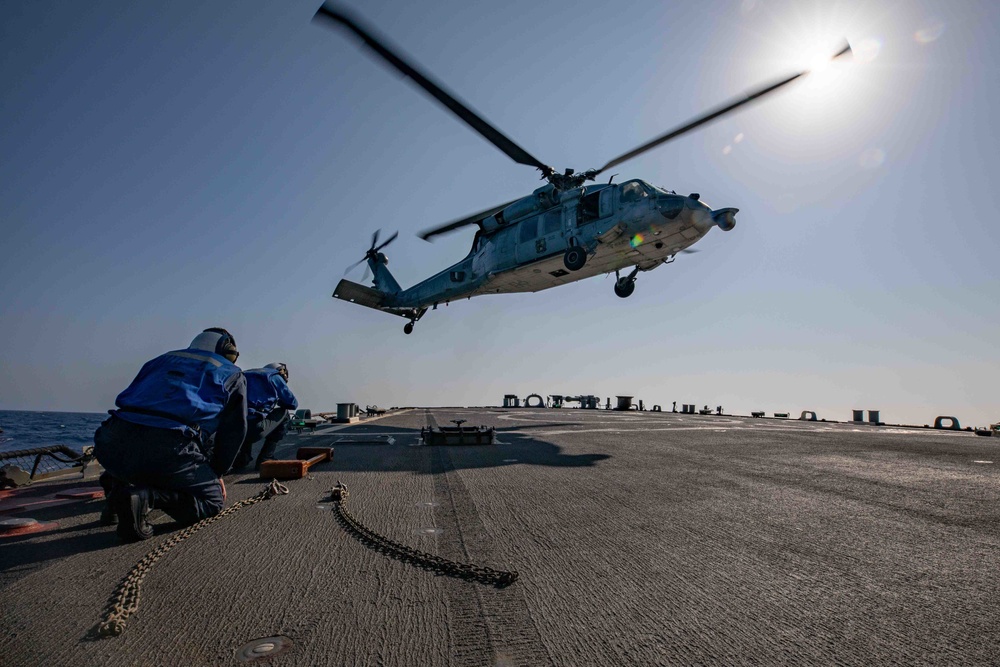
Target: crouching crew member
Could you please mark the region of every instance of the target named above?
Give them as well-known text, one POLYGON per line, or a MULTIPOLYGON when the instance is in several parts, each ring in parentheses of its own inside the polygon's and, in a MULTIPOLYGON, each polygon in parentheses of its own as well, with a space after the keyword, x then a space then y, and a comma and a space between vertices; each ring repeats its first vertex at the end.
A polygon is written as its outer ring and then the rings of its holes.
POLYGON ((119 536, 126 541, 147 539, 154 533, 146 518, 152 508, 160 509, 184 526, 222 512, 226 493, 221 479, 238 453, 246 433, 246 379, 235 363, 239 355, 234 338, 223 328, 211 328, 196 336, 187 349, 168 352, 146 363, 127 389, 116 398, 117 410, 96 430, 94 455, 106 471, 101 478, 110 507, 117 515, 119 536))
POLYGON ((284 436, 288 419, 288 410, 295 410, 298 405, 296 398, 288 387, 288 371, 286 364, 277 362, 258 369, 245 370, 247 385, 247 434, 241 450, 232 468, 236 471, 247 466, 253 458, 252 453, 257 443, 264 441, 256 461, 256 469, 260 469, 262 463, 273 458, 276 447, 284 436))

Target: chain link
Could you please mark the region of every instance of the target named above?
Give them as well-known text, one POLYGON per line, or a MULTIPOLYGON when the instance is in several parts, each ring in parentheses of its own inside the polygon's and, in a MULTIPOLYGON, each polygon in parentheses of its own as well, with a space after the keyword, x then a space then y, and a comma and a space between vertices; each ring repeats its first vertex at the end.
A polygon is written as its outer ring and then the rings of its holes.
POLYGON ((331 499, 334 503, 338 520, 344 528, 355 535, 365 545, 405 562, 445 575, 503 588, 512 584, 518 579, 517 571, 506 572, 468 564, 459 563, 405 546, 377 533, 366 526, 353 516, 347 508, 347 502, 349 495, 346 485, 339 483, 331 491, 331 499))
POLYGON ((121 582, 112 597, 101 622, 95 627, 98 637, 118 636, 123 632, 127 619, 138 610, 141 587, 144 579, 155 563, 173 547, 206 526, 243 508, 271 498, 275 496, 289 494, 288 488, 273 479, 269 486, 257 495, 238 502, 216 515, 202 520, 180 531, 148 553, 121 582))

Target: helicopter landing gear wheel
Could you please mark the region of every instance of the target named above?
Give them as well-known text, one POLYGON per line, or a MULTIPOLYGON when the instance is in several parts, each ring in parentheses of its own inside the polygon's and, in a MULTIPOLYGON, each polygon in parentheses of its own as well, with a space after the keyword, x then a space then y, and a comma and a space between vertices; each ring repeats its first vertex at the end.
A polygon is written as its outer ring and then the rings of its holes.
POLYGON ((635 283, 634 279, 624 278, 620 278, 615 282, 614 291, 617 296, 621 298, 626 298, 634 292, 635 287, 635 283))
POLYGON ((412 333, 414 329, 414 323, 412 322, 408 322, 404 327, 404 333, 408 335, 412 333))
POLYGON ((576 271, 580 269, 585 265, 587 258, 587 253, 581 246, 571 246, 566 251, 564 255, 564 264, 569 271, 576 271))

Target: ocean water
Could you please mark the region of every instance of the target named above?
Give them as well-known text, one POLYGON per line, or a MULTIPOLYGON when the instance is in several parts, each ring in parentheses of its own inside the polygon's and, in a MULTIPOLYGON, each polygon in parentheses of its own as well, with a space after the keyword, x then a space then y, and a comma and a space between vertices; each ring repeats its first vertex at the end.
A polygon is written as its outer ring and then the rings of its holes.
POLYGON ((93 445, 93 435, 100 424, 108 417, 108 413, 77 413, 55 412, 13 411, 0 411, 0 451, 7 451, 41 447, 52 445, 65 445, 76 451, 82 451, 83 447, 93 445))

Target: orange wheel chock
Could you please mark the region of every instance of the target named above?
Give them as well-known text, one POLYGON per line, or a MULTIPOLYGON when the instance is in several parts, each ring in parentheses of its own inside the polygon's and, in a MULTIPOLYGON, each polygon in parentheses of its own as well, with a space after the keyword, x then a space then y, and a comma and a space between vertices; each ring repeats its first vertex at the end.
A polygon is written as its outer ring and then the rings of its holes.
POLYGON ((264 462, 260 469, 260 479, 300 479, 306 476, 310 467, 321 462, 332 461, 333 455, 333 448, 311 447, 302 447, 297 450, 296 460, 273 460, 264 462))

